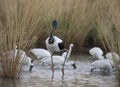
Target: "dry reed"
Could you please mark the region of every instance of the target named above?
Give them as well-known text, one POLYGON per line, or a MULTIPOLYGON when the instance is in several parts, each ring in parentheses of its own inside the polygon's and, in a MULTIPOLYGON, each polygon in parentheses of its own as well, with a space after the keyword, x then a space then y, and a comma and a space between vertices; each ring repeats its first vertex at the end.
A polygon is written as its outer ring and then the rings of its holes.
MULTIPOLYGON (((34 1, 34 0, 29 1, 29 0, 9 0, 0 0, 0 60, 1 62, 0 77, 11 78, 17 78, 21 76, 22 66, 23 66, 21 62, 20 55, 14 56, 15 54, 15 52, 13 50, 14 54, 11 57, 11 53, 8 52, 15 49, 16 44, 18 46, 18 50, 23 50, 27 53, 29 50, 35 43, 38 38, 39 33, 42 31, 43 25, 47 15, 43 14, 43 13, 45 9, 42 9, 43 3, 43 1, 42 0, 39 4, 38 1, 39 0, 34 1)), ((18 52, 17 54, 19 54, 18 52)))
MULTIPOLYGON (((120 7, 118 3, 120 3, 120 1, 118 0, 112 1, 114 0, 102 0, 97 2, 96 1, 95 10, 96 10, 95 13, 96 13, 95 15, 95 19, 94 23, 98 32, 98 37, 99 39, 102 43, 105 49, 106 53, 110 51, 111 52, 115 52, 119 54, 120 56, 120 39, 119 41, 120 33, 119 35, 120 31, 119 27, 120 25, 120 19, 119 14, 120 16, 120 11, 119 9, 120 7)), ((114 61, 116 65, 116 67, 118 71, 118 80, 120 77, 120 71, 118 65, 120 65, 120 62, 116 61, 114 57, 114 61)))

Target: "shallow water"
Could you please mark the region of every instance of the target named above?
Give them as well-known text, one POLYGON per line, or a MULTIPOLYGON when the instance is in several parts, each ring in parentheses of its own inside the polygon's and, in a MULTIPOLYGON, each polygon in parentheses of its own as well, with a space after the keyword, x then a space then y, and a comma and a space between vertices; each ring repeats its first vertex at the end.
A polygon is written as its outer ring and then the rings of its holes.
POLYGON ((23 78, 24 79, 18 80, 2 79, 0 82, 0 87, 118 87, 118 84, 116 78, 115 72, 111 75, 108 73, 103 73, 98 70, 96 70, 91 73, 90 70, 91 67, 88 65, 93 61, 91 56, 84 56, 76 55, 72 55, 70 60, 75 60, 77 68, 78 69, 73 69, 73 67, 69 66, 70 67, 65 67, 65 71, 64 82, 62 80, 62 73, 61 68, 55 68, 55 73, 54 78, 52 83, 51 79, 52 71, 51 72, 50 66, 43 66, 40 64, 36 64, 32 71, 33 72, 29 72, 28 70, 28 66, 27 65, 24 71, 25 72, 26 72, 23 78))

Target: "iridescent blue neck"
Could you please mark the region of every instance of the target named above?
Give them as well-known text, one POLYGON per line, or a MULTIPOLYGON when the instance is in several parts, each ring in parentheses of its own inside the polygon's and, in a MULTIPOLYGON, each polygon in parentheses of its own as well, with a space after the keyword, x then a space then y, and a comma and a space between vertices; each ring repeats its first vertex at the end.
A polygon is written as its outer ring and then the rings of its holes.
POLYGON ((54 34, 58 24, 56 20, 55 19, 52 23, 53 28, 51 34, 50 33, 49 44, 55 43, 54 42, 54 34))
POLYGON ((54 36, 55 28, 53 28, 49 38, 49 44, 55 43, 54 42, 54 36))

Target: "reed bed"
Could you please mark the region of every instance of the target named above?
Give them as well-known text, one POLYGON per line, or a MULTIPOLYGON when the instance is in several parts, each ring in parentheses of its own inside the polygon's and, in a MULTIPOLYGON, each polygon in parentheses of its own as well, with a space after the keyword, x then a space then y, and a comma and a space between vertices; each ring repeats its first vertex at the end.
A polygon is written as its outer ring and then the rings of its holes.
MULTIPOLYGON (((26 54, 29 50, 35 43, 38 38, 38 34, 39 36, 41 31, 42 33, 42 30, 46 16, 47 15, 43 15, 44 9, 42 9, 43 2, 41 1, 42 2, 38 4, 38 1, 31 0, 31 2, 30 2, 27 0, 26 1, 22 0, 0 0, 0 59, 1 63, 0 70, 0 77, 11 78, 17 78, 21 76, 22 75, 21 70, 22 72, 23 63, 22 65, 21 60, 19 53, 19 50, 22 50, 26 52, 26 54), (13 56, 15 55, 15 50, 16 44, 18 47, 18 51, 17 56, 13 56), (11 54, 10 52, 12 49, 13 53, 11 54)), ((24 61, 24 57, 23 59, 22 61, 24 61)))
MULTIPOLYGON (((105 50, 105 53, 110 52, 115 52, 120 55, 120 39, 119 41, 120 33, 119 35, 120 31, 119 27, 120 25, 120 19, 119 14, 120 16, 120 11, 119 9, 120 7, 118 3, 120 3, 120 1, 118 0, 113 1, 111 0, 103 0, 96 2, 95 11, 96 9, 95 14, 96 12, 95 16, 95 20, 94 23, 98 32, 98 38, 102 44, 105 50)), ((114 57, 114 61, 116 65, 116 69, 118 70, 118 79, 120 79, 120 70, 118 66, 119 64, 120 66, 120 62, 115 60, 115 59, 114 57)))
POLYGON ((92 27, 93 15, 92 16, 93 12, 93 5, 94 5, 93 1, 85 0, 75 0, 77 1, 69 0, 65 0, 67 1, 61 0, 53 0, 51 4, 51 0, 47 0, 45 4, 48 8, 48 11, 47 9, 49 15, 45 26, 46 30, 46 32, 45 32, 43 37, 39 39, 37 43, 38 47, 41 47, 40 43, 42 44, 42 48, 44 46, 44 42, 42 41, 45 41, 46 37, 48 37, 52 28, 51 23, 55 18, 58 22, 58 27, 55 34, 59 37, 62 38, 66 45, 66 47, 68 47, 70 43, 77 44, 74 46, 80 46, 79 48, 81 47, 87 34, 92 27))

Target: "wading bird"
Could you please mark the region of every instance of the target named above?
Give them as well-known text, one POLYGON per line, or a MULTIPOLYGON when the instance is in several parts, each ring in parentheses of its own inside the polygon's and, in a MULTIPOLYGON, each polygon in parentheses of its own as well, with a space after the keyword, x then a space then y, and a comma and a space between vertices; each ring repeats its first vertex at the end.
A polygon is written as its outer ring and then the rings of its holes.
MULTIPOLYGON (((9 56, 8 60, 12 58, 14 58, 11 60, 16 60, 17 58, 21 58, 20 59, 20 63, 26 64, 33 67, 34 65, 31 61, 32 59, 26 55, 25 51, 21 50, 18 50, 18 47, 16 45, 15 49, 8 51, 3 53, 3 55, 8 55, 9 56)), ((31 69, 30 67, 29 72, 31 69)), ((18 59, 18 60, 19 60, 19 59, 18 59)))
POLYGON ((41 59, 45 57, 51 57, 51 55, 49 51, 45 49, 41 48, 36 48, 29 50, 35 55, 37 59, 41 59))
POLYGON ((92 55, 94 59, 98 59, 96 60, 100 59, 104 59, 103 54, 103 52, 101 48, 97 47, 94 47, 89 50, 90 55, 92 55))
POLYGON ((115 61, 120 61, 120 58, 118 54, 114 52, 110 52, 108 53, 104 56, 108 59, 115 61))
MULTIPOLYGON (((56 66, 63 65, 63 64, 65 60, 65 58, 64 57, 55 55, 54 57, 53 55, 53 65, 56 66)), ((41 62, 47 64, 47 65, 51 65, 51 58, 50 57, 48 58, 43 58, 41 62)), ((66 61, 65 64, 67 66, 71 65, 74 69, 76 69, 76 65, 74 61, 66 61)))
POLYGON ((112 68, 113 61, 112 61, 108 59, 104 59, 100 60, 97 60, 90 64, 90 66, 94 67, 91 69, 91 73, 94 69, 99 69, 104 71, 107 70, 108 70, 108 72, 112 73, 113 69, 112 68))
MULTIPOLYGON (((54 68, 52 54, 53 56, 54 52, 59 52, 65 50, 65 46, 62 40, 56 36, 54 36, 55 31, 57 28, 58 23, 57 22, 55 19, 52 23, 53 28, 50 35, 46 40, 45 43, 46 43, 46 47, 51 54, 51 58, 52 70, 52 81, 54 77, 54 68)), ((64 73, 64 67, 65 61, 62 68, 63 75, 64 73)), ((65 60, 66 62, 66 59, 65 60)))
MULTIPOLYGON (((50 52, 48 50, 40 48, 36 48, 29 50, 37 57, 35 59, 31 60, 31 62, 32 64, 34 60, 39 60, 43 58, 50 58, 51 56, 50 52)), ((33 67, 33 66, 31 64, 30 69, 31 72, 33 67)))
POLYGON ((105 55, 106 59, 108 59, 112 61, 113 61, 112 67, 116 69, 116 67, 119 63, 120 62, 120 58, 118 54, 114 52, 110 52, 105 55))

